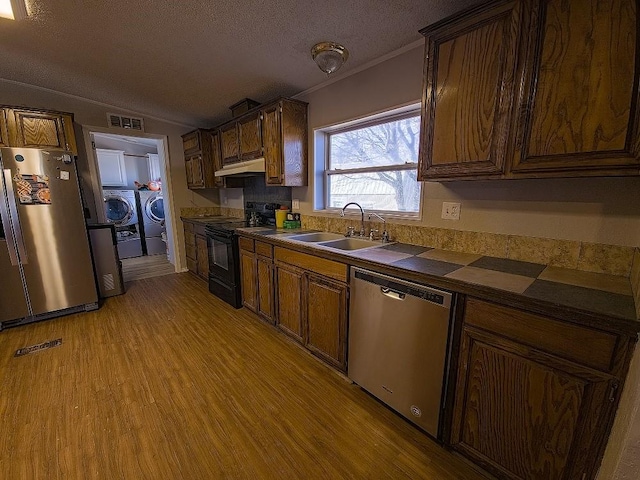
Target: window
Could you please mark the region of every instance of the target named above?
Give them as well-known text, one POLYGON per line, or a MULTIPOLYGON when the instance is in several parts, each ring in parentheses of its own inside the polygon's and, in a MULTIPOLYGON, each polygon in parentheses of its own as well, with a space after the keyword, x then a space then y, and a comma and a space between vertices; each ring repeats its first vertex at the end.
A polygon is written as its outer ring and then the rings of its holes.
POLYGON ((420 110, 412 110, 411 112, 374 119, 367 119, 354 125, 325 131, 326 139, 325 204, 327 209, 340 208, 350 202, 357 202, 366 210, 371 210, 396 213, 407 215, 418 215, 420 208, 421 183, 417 181, 417 170, 420 124, 420 110))

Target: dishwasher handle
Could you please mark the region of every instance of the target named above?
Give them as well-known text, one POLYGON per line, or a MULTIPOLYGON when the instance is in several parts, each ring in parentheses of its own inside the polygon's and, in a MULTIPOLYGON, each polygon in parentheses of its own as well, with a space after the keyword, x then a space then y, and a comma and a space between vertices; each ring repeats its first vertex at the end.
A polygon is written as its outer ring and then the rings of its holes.
POLYGON ((398 300, 405 300, 406 294, 389 289, 391 288, 385 287, 380 287, 380 292, 381 290, 382 294, 393 299, 398 300))

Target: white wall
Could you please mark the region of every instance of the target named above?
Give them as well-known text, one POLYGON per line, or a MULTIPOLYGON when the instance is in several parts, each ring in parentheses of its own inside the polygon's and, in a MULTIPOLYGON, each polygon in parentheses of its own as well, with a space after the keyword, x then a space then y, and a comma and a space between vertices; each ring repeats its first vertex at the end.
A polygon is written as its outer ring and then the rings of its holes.
MULTIPOLYGON (((630 246, 640 245, 640 180, 636 178, 627 178, 473 181, 461 181, 445 183, 425 182, 423 189, 423 218, 420 225, 463 230, 542 237, 630 246), (442 201, 461 201, 461 219, 456 222, 440 219, 442 201)), ((418 47, 365 70, 308 93, 299 94, 296 98, 309 103, 310 161, 313 161, 313 130, 411 103, 420 101, 422 93, 423 47, 418 47)), ((301 200, 301 213, 313 213, 313 168, 310 168, 310 187, 293 189, 293 197, 301 200)))
MULTIPOLYGON (((181 224, 178 220, 181 207, 204 207, 217 206, 219 202, 218 192, 214 190, 205 191, 196 193, 187 188, 181 135, 193 129, 191 126, 179 125, 138 114, 144 118, 146 133, 168 136, 170 181, 175 205, 176 232, 175 233, 182 265, 186 265, 184 243, 181 224)), ((103 127, 107 126, 106 112, 136 115, 136 112, 131 112, 79 98, 25 85, 18 84, 0 79, 0 104, 34 108, 49 109, 73 113, 75 122, 82 125, 103 127)), ((131 130, 113 128, 113 134, 127 135, 131 130)), ((84 139, 76 133, 79 150, 84 151, 81 147, 84 139)), ((79 167, 87 163, 80 160, 79 167)))

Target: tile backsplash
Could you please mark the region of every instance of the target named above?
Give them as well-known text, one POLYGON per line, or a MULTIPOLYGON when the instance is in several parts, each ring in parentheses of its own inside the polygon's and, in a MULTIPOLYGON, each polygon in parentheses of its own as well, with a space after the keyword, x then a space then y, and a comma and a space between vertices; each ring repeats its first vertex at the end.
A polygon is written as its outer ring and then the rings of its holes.
MULTIPOLYGON (((627 277, 631 276, 631 267, 633 262, 637 277, 640 277, 640 255, 637 248, 566 240, 479 232, 475 232, 392 223, 388 223, 387 228, 393 241, 431 247, 450 251, 470 253, 529 262, 591 272, 608 274, 627 277)), ((348 226, 357 226, 360 221, 352 218, 333 217, 314 215, 302 215, 302 228, 313 229, 340 233, 344 233, 348 226)), ((377 228, 382 233, 382 222, 367 222, 367 228, 377 228)), ((640 296, 638 284, 640 280, 636 277, 636 300, 640 296)))

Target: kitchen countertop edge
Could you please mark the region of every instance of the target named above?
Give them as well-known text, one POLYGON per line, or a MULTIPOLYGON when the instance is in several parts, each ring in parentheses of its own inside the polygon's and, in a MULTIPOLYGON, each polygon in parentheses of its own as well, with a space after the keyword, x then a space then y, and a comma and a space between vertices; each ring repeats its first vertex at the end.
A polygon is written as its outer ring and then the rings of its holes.
POLYGON ((266 231, 266 227, 259 231, 252 231, 241 228, 236 230, 239 235, 315 256, 345 263, 351 266, 373 269, 387 275, 396 276, 462 294, 471 296, 508 306, 523 309, 531 312, 554 317, 560 317, 564 320, 594 328, 612 330, 631 335, 637 335, 640 331, 640 320, 609 315, 599 312, 581 309, 566 305, 529 297, 522 294, 507 291, 496 288, 467 282, 442 276, 419 272, 396 266, 356 257, 336 251, 316 248, 311 245, 286 240, 284 236, 279 239, 279 235, 317 232, 317 230, 292 231, 286 230, 275 234, 259 234, 266 231))

